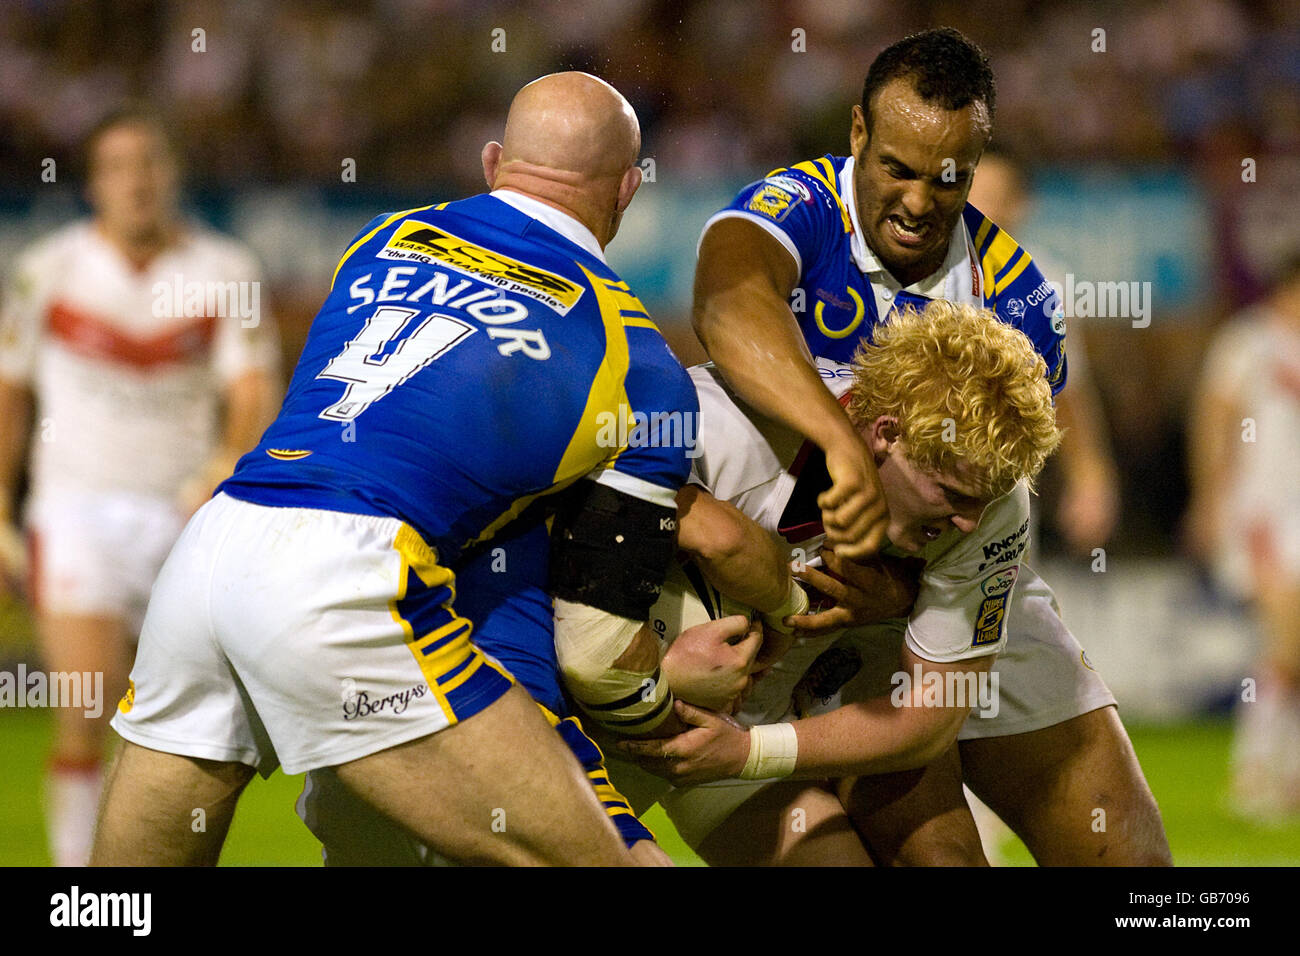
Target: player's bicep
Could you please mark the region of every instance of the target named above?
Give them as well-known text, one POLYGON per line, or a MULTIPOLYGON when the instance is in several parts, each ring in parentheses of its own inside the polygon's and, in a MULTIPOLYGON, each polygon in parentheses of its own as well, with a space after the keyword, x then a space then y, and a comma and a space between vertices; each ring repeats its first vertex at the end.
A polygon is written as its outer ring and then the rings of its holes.
POLYGON ((772 296, 783 302, 788 299, 799 279, 801 259, 792 239, 776 228, 747 217, 732 215, 714 221, 706 230, 700 243, 696 274, 696 299, 707 302, 711 296, 744 290, 772 296))

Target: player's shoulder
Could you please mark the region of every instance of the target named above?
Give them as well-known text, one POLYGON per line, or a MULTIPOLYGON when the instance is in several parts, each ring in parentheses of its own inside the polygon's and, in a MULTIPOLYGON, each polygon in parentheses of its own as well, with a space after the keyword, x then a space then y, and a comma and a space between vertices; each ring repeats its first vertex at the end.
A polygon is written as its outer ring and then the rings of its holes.
POLYGON ((748 197, 746 208, 750 211, 766 214, 778 220, 796 211, 807 214, 817 214, 835 220, 847 232, 851 229, 849 212, 840 186, 840 176, 847 158, 826 155, 770 170, 764 178, 747 187, 748 197))
POLYGON ((258 257, 250 246, 236 237, 219 231, 205 224, 197 222, 186 222, 182 239, 184 251, 203 261, 231 272, 254 272, 260 267, 258 257))
POLYGON ((20 250, 15 261, 20 269, 56 268, 64 261, 84 254, 88 246, 97 240, 92 220, 82 219, 66 224, 36 238, 20 250))
POLYGON ((762 178, 749 183, 739 191, 728 206, 716 218, 741 213, 791 229, 823 221, 831 222, 847 233, 850 229, 850 218, 841 193, 839 178, 846 158, 827 155, 772 169, 762 178))
POLYGON ((1019 321, 1024 318, 1027 309, 1044 306, 1054 299, 1055 291, 1036 264, 1030 252, 1006 231, 972 204, 967 203, 961 216, 976 255, 983 281, 984 299, 993 301, 999 312, 1008 311, 1007 317, 1019 321))

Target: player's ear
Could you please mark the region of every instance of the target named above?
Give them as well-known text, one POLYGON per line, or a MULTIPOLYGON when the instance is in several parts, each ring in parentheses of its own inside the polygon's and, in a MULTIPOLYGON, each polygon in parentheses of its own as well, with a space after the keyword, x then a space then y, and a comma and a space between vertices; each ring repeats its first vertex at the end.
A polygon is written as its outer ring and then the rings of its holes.
POLYGON ((500 163, 503 147, 499 142, 491 141, 485 144, 481 152, 481 160, 485 179, 489 189, 493 189, 500 163))
POLYGON ((621 213, 625 211, 642 182, 642 171, 639 165, 634 164, 625 171, 620 181, 618 197, 616 207, 616 212, 621 213))
POLYGON ((851 109, 850 148, 850 153, 856 158, 860 158, 868 143, 869 137, 865 115, 861 105, 856 103, 851 109))
POLYGON ((880 415, 872 422, 864 435, 867 445, 875 455, 887 454, 892 445, 898 441, 901 435, 898 418, 892 416, 880 415))

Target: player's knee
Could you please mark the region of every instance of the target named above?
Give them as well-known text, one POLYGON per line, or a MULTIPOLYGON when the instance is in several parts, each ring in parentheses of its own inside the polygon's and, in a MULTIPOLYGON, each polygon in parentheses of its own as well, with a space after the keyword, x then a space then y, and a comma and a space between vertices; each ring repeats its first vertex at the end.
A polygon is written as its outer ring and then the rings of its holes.
POLYGON ((915 835, 902 843, 892 853, 872 847, 872 851, 878 863, 883 866, 902 867, 984 867, 989 865, 978 834, 972 821, 969 833, 949 827, 915 835))

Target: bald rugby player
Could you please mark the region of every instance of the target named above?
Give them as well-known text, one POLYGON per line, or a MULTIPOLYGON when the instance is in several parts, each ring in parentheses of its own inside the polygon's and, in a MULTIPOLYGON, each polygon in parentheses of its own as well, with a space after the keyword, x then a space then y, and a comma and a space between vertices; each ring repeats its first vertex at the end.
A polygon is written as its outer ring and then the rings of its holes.
POLYGON ((547 75, 523 89, 512 105, 503 144, 488 144, 482 157, 493 193, 379 217, 363 230, 342 257, 276 421, 187 527, 155 586, 130 686, 112 725, 126 739, 101 814, 92 861, 97 864, 215 863, 240 793, 255 772, 331 770, 352 792, 448 859, 470 863, 618 865, 634 862, 581 767, 509 670, 480 648, 551 642, 545 571, 521 575, 517 592, 493 597, 511 613, 469 616, 482 570, 458 580, 455 572, 485 541, 530 539, 549 502, 568 494, 556 524, 550 591, 579 610, 591 603, 619 628, 644 619, 675 548, 674 497, 689 471, 684 443, 609 444, 608 416, 695 414, 692 385, 631 291, 608 267, 602 254, 640 183, 638 122, 628 102, 610 86, 583 73, 547 75), (207 832, 190 830, 194 807, 207 809, 207 832))

